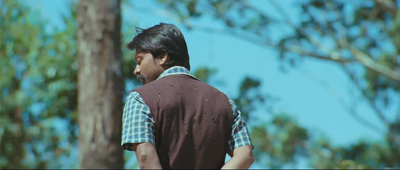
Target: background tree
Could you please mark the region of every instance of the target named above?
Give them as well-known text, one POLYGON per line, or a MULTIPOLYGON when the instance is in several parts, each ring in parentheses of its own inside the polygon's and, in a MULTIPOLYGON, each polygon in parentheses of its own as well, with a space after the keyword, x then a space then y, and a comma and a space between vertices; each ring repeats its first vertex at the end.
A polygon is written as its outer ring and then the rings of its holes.
POLYGON ((75 37, 76 25, 74 20, 75 12, 75 7, 71 5, 72 9, 66 14, 71 17, 63 17, 65 29, 55 31, 51 33, 43 31, 47 23, 40 19, 39 14, 16 1, 5 0, 0 2, 0 18, 1 28, 0 37, 1 41, 0 46, 0 127, 0 168, 50 168, 59 167, 66 163, 71 163, 65 159, 71 157, 76 143, 77 128, 76 121, 76 79, 77 67, 75 63, 76 49, 75 37), (53 122, 57 122, 59 126, 54 126, 53 122))
MULTIPOLYGON (((79 131, 77 120, 77 57, 77 40, 76 3, 71 2, 66 13, 61 15, 63 24, 60 29, 50 28, 48 23, 41 18, 40 11, 34 10, 20 1, 5 0, 0 2, 1 28, 0 37, 3 43, 0 43, 0 61, 1 68, 0 87, 0 168, 79 168, 78 159, 77 138, 79 131)), ((140 83, 132 76, 132 67, 133 59, 127 49, 122 46, 123 51, 124 79, 131 87, 140 83)), ((124 34, 131 36, 135 34, 126 29, 124 34)), ((112 118, 106 121, 113 121, 112 118)))
POLYGON ((86 0, 78 2, 78 57, 79 61, 78 86, 78 104, 80 135, 79 136, 79 145, 80 157, 79 162, 81 168, 123 168, 123 154, 120 146, 122 125, 122 110, 123 104, 122 99, 124 90, 124 86, 122 64, 121 41, 120 31, 121 27, 120 0, 100 1, 86 0))

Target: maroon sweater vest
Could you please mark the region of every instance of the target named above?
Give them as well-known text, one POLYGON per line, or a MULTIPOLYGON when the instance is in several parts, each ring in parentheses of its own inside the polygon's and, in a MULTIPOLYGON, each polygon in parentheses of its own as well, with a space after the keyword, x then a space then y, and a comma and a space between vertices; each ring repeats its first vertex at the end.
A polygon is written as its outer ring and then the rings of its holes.
POLYGON ((224 164, 225 158, 232 129, 233 116, 231 107, 227 96, 213 87, 206 84, 187 75, 171 75, 159 79, 134 90, 140 94, 146 104, 150 109, 156 124, 155 136, 156 142, 156 148, 161 164, 164 169, 178 169, 182 168, 187 169, 217 168, 220 169, 224 164))

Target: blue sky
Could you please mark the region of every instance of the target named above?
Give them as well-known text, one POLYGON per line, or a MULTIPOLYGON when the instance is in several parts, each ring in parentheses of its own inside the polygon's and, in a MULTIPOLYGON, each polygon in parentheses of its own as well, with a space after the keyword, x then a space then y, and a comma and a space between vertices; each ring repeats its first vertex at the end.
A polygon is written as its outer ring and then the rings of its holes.
MULTIPOLYGON (((133 0, 134 6, 122 6, 125 27, 132 28, 136 26, 144 28, 150 27, 161 22, 173 23, 180 27, 186 38, 189 51, 192 70, 204 66, 217 69, 218 71, 213 80, 223 80, 224 84, 215 84, 216 87, 232 98, 236 97, 239 84, 247 75, 262 80, 262 92, 280 98, 275 105, 275 111, 285 112, 296 118, 299 123, 315 134, 322 133, 330 139, 334 145, 344 145, 356 142, 360 139, 378 140, 383 137, 384 133, 378 133, 362 125, 352 117, 335 96, 340 96, 348 106, 359 95, 338 65, 327 62, 312 59, 306 60, 299 69, 289 69, 287 73, 283 73, 279 69, 278 53, 273 48, 264 48, 237 38, 218 34, 186 29, 174 18, 174 14, 160 7, 152 1, 133 0), (318 81, 323 81, 330 85, 331 90, 321 85, 318 81)), ((43 17, 49 21, 51 26, 45 29, 50 30, 55 26, 63 24, 60 19, 60 14, 66 14, 69 7, 67 0, 48 1, 43 0, 29 1, 25 0, 24 2, 41 11, 43 17)), ((293 22, 298 22, 299 16, 299 10, 293 4, 294 0, 283 0, 278 2, 288 14, 293 22)), ((357 112, 364 118, 383 128, 376 116, 365 103, 360 103, 357 108, 357 112)), ((195 25, 211 25, 223 28, 221 24, 210 18, 203 18, 195 21, 195 25)), ((269 112, 260 109, 254 115, 263 120, 267 120, 271 117, 269 112)), ((275 16, 280 16, 275 9, 266 3, 262 9, 275 16)), ((271 33, 278 36, 285 33, 285 29, 275 28, 271 33)), ((124 42, 130 41, 132 37, 123 37, 124 42)))

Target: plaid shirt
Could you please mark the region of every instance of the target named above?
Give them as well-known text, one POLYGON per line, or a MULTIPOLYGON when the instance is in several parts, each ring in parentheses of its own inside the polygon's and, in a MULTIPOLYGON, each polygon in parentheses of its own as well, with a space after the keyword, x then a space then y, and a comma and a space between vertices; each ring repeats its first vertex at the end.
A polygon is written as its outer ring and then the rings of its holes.
MULTIPOLYGON (((123 116, 122 139, 121 144, 123 149, 130 150, 134 150, 132 146, 135 143, 139 143, 146 142, 151 143, 155 146, 155 138, 154 134, 156 125, 151 112, 148 106, 144 102, 144 101, 138 92, 134 91, 129 93, 124 107, 123 116)), ((233 113, 232 131, 230 139, 228 142, 228 149, 227 153, 231 153, 235 149, 242 146, 248 145, 252 145, 248 129, 244 121, 241 116, 241 112, 237 108, 235 104, 232 100, 229 100, 233 113)), ((174 66, 164 71, 158 78, 158 79, 165 76, 177 74, 183 74, 188 75, 193 77, 186 68, 179 66, 174 66)))

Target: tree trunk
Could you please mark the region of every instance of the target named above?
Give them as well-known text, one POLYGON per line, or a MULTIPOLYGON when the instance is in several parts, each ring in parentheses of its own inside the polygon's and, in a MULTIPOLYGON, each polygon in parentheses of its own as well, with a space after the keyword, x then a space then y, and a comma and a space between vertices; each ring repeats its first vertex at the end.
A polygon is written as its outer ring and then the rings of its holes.
POLYGON ((79 147, 80 155, 79 160, 80 168, 109 168, 118 169, 123 168, 124 164, 123 157, 123 152, 120 146, 121 138, 122 115, 124 83, 122 70, 121 39, 120 31, 121 25, 120 4, 120 0, 80 0, 78 4, 77 16, 78 22, 78 62, 79 66, 78 73, 78 108, 79 116, 78 121, 80 129, 79 138, 79 147))

